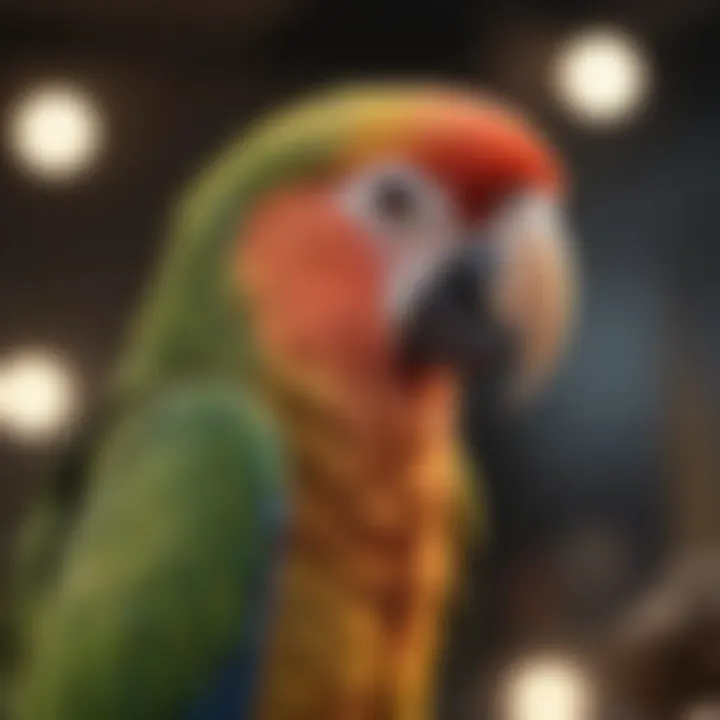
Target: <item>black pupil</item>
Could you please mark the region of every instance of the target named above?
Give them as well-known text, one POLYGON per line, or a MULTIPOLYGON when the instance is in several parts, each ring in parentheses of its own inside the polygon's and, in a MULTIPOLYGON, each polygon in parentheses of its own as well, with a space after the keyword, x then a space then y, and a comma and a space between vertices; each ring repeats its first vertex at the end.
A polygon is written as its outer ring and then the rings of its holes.
POLYGON ((376 195, 376 207, 382 218, 395 222, 405 222, 413 218, 416 212, 416 202, 412 188, 402 181, 393 178, 381 181, 377 188, 376 195))

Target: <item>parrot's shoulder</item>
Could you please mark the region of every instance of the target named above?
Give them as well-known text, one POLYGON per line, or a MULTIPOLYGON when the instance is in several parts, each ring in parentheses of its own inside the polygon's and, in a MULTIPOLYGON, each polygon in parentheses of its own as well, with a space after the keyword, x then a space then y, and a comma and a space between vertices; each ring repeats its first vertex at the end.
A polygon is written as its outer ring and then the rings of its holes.
MULTIPOLYGON (((51 604, 43 608, 35 641, 37 659, 27 667, 19 687, 17 717, 35 720, 123 720, 128 717, 143 720, 185 716, 200 696, 216 698, 217 674, 223 672, 238 647, 243 659, 242 677, 251 677, 256 662, 249 631, 258 625, 280 549, 284 519, 284 466, 280 444, 270 417, 249 394, 231 384, 191 384, 163 389, 119 414, 100 439, 89 467, 90 486, 83 510, 70 538, 51 604)), ((238 688, 230 700, 241 716, 248 692, 238 688)))
POLYGON ((281 436, 264 404, 247 389, 234 383, 212 382, 198 382, 176 385, 159 390, 123 412, 95 448, 95 458, 92 470, 102 478, 108 458, 115 464, 123 458, 145 453, 157 457, 158 465, 181 452, 196 464, 202 464, 207 468, 208 482, 198 484, 194 478, 188 480, 197 486, 214 489, 213 496, 219 495, 217 483, 227 486, 239 485, 245 493, 253 489, 267 494, 282 493, 284 472, 281 436))
POLYGON ((276 443, 277 439, 272 416, 265 408, 263 402, 248 389, 236 383, 215 381, 180 383, 161 388, 130 405, 123 412, 118 414, 117 425, 124 429, 142 425, 145 430, 150 429, 166 432, 190 432, 199 439, 208 441, 211 437, 221 441, 228 434, 238 434, 263 448, 276 443))

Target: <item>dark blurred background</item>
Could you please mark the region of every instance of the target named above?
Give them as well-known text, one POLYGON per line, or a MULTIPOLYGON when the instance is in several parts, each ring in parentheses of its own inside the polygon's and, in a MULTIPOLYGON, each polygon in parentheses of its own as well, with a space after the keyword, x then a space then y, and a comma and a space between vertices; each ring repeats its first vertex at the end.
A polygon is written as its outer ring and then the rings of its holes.
MULTIPOLYGON (((452 80, 499 92, 538 119, 568 159, 574 186, 571 208, 584 287, 581 327, 555 384, 523 419, 496 416, 471 392, 468 410, 470 434, 487 479, 493 530, 490 553, 472 564, 473 591, 461 611, 448 666, 447 718, 469 717, 483 669, 524 648, 561 645, 580 652, 655 575, 671 552, 720 525, 711 496, 718 473, 713 458, 718 400, 720 259, 715 220, 720 202, 720 4, 711 0, 593 0, 585 1, 335 0, 184 0, 0 0, 0 109, 6 121, 26 88, 49 81, 70 81, 91 95, 105 124, 105 144, 92 173, 77 182, 47 182, 21 170, 6 136, 0 148, 0 357, 23 347, 50 347, 69 358, 78 377, 80 413, 92 408, 122 342, 124 328, 155 257, 167 206, 208 157, 257 113, 330 80, 409 75, 452 80), (579 122, 558 103, 551 80, 552 59, 564 37, 595 23, 610 23, 635 36, 644 48, 652 80, 644 109, 629 121, 601 128, 579 122)), ((0 437, 0 531, 6 549, 24 507, 62 449, 62 441, 19 441, 8 431, 0 437)))

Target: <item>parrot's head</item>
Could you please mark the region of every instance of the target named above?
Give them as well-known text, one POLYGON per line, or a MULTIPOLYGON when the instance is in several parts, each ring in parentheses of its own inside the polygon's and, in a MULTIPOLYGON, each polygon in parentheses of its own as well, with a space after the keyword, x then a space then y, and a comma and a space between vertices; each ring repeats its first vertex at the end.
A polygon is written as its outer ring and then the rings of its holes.
POLYGON ((503 107, 459 93, 421 87, 345 91, 314 103, 280 121, 286 132, 301 132, 303 125, 326 157, 310 169, 260 193, 238 231, 235 275, 247 301, 256 337, 262 351, 328 373, 339 371, 392 374, 400 381, 443 373, 497 376, 499 367, 517 390, 535 387, 553 366, 566 333, 572 302, 572 280, 563 229, 560 167, 551 150, 528 126, 503 107))
POLYGON ((325 93, 258 124, 208 169, 181 205, 163 270, 140 320, 140 330, 119 385, 134 392, 172 376, 233 374, 259 356, 324 376, 339 372, 412 384, 431 377, 457 378, 470 372, 476 380, 504 374, 516 390, 534 387, 553 366, 567 331, 572 303, 572 277, 564 239, 561 170, 553 152, 533 129, 504 106, 450 88, 388 85, 352 87, 325 93))

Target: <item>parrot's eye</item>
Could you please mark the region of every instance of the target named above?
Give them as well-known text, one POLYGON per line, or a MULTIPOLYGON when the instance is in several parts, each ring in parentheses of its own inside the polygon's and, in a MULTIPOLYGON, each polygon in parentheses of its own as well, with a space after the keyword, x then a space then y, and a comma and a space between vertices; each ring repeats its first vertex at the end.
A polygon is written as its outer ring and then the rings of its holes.
POLYGON ((375 194, 373 201, 375 209, 379 216, 392 223, 409 223, 419 211, 417 204, 417 192, 403 178, 393 177, 380 178, 374 190, 375 194))
POLYGON ((439 185, 412 166, 399 164, 370 167, 351 178, 341 191, 341 199, 345 207, 374 234, 391 241, 415 242, 420 241, 443 241, 453 236, 455 217, 451 204, 439 185))

